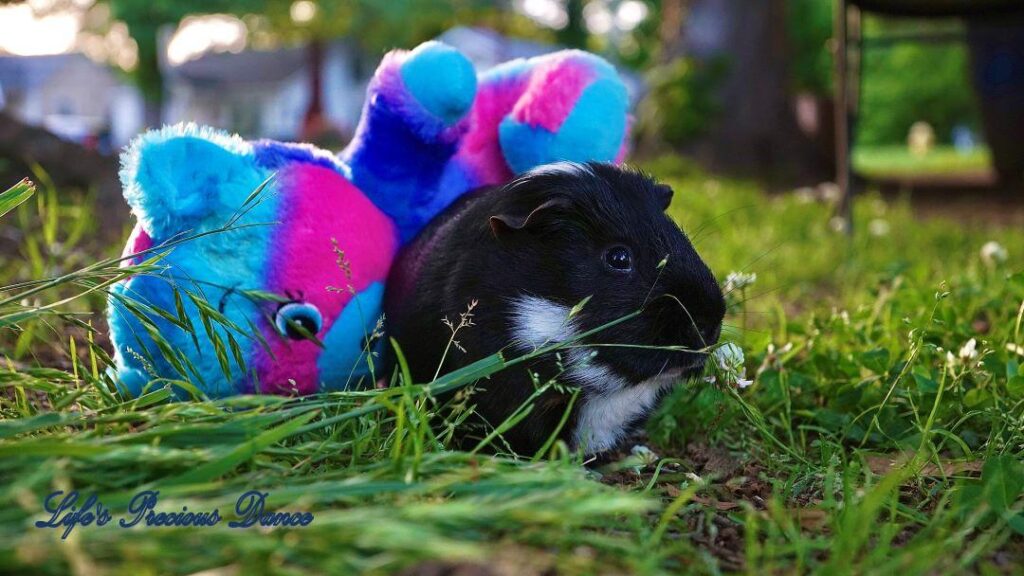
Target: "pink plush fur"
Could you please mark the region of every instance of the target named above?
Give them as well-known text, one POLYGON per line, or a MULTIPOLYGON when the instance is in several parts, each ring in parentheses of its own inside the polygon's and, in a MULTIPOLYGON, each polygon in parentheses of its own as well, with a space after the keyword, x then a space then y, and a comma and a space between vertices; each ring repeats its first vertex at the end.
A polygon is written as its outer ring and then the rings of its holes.
MULTIPOLYGON (((127 257, 152 248, 152 240, 148 233, 137 223, 134 227, 122 253, 122 257, 127 257)), ((128 258, 121 261, 120 266, 128 266, 138 264, 143 258, 128 258)))
POLYGON ((594 78, 594 71, 589 67, 573 62, 575 52, 567 52, 556 57, 548 59, 539 64, 530 77, 530 82, 522 98, 517 101, 512 111, 512 117, 518 122, 536 127, 541 127, 552 133, 557 132, 576 104, 581 94, 594 78))
POLYGON ((474 172, 475 181, 481 184, 487 184, 507 181, 513 176, 504 159, 498 135, 498 126, 522 95, 530 78, 526 75, 516 75, 480 85, 475 103, 470 113, 470 123, 472 127, 463 140, 458 154, 474 172))
POLYGON ((630 114, 627 118, 626 130, 621 144, 614 160, 614 164, 622 164, 625 160, 631 150, 629 139, 629 134, 632 132, 634 123, 634 117, 630 114))
MULTIPOLYGON (((296 165, 280 177, 281 195, 280 229, 288 231, 270 260, 267 290, 277 294, 289 294, 317 307, 321 313, 324 325, 321 334, 326 334, 334 321, 356 293, 385 278, 398 245, 397 234, 387 243, 375 243, 373 239, 382 237, 378 230, 395 228, 392 222, 355 187, 335 171, 315 165, 296 165), (339 265, 333 246, 334 239, 344 254, 344 263, 339 265)), ((264 336, 269 345, 273 359, 260 347, 255 351, 263 392, 309 394, 317 391, 319 382, 317 359, 322 351, 316 343, 308 340, 291 340, 280 337, 272 325, 264 327, 264 336), (274 358, 287 358, 287 362, 276 362, 274 358)))

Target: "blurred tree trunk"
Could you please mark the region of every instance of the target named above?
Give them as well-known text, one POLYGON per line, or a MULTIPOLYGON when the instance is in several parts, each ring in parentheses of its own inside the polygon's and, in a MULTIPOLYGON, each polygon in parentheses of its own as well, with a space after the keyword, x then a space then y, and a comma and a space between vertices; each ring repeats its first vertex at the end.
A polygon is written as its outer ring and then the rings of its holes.
POLYGON ((310 99, 304 117, 301 132, 301 138, 305 141, 312 141, 317 139, 328 127, 323 108, 323 90, 322 83, 324 64, 324 44, 322 40, 315 39, 310 41, 307 50, 307 64, 309 76, 309 83, 310 99))
POLYGON ((831 178, 833 169, 822 161, 822 154, 799 129, 795 117, 788 64, 789 49, 786 28, 786 0, 694 0, 687 21, 684 42, 689 52, 700 58, 726 58, 728 71, 719 91, 720 114, 698 152, 702 159, 716 168, 786 182, 818 182, 831 178))
POLYGON ((162 112, 164 92, 164 86, 161 68, 159 51, 161 44, 159 36, 159 27, 148 23, 134 23, 130 30, 136 41, 138 53, 138 63, 133 75, 144 97, 144 120, 146 127, 154 128, 162 125, 162 112))
POLYGON ((561 29, 556 31, 556 40, 560 45, 573 48, 585 49, 589 34, 586 28, 583 14, 584 0, 568 0, 565 6, 567 21, 565 26, 561 29))
POLYGON ((683 48, 683 35, 686 18, 692 0, 663 0, 661 4, 661 17, 658 32, 660 51, 658 55, 659 63, 666 64, 682 54, 683 48))

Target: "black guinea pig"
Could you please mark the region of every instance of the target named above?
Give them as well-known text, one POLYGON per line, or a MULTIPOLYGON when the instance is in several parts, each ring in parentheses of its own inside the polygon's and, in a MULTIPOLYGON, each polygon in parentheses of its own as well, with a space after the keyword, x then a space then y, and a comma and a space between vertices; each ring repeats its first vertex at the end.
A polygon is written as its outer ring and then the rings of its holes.
MULTIPOLYGON (((440 375, 502 350, 507 359, 571 338, 642 309, 642 314, 588 337, 577 346, 539 357, 528 365, 543 383, 556 376, 559 382, 579 386, 580 393, 559 436, 574 449, 593 454, 613 449, 650 415, 658 401, 675 382, 702 374, 707 347, 717 342, 725 310, 723 294, 713 275, 679 227, 665 213, 673 190, 636 171, 603 164, 558 163, 534 169, 503 186, 479 190, 461 198, 431 222, 399 255, 387 284, 385 312, 389 332, 399 343, 416 383, 432 380, 444 355, 440 375), (452 349, 444 356, 453 332, 441 319, 457 319, 474 300, 473 325, 460 330, 456 338, 463 351, 452 349), (569 317, 573 307, 590 296, 583 309, 569 317)), ((494 428, 503 422, 537 390, 529 372, 516 365, 479 382, 470 403, 475 405, 474 416, 494 428)), ((572 394, 564 387, 552 387, 538 399, 529 415, 501 437, 518 454, 532 454, 544 445, 561 423, 572 394)), ((463 439, 477 437, 470 425, 460 432, 463 439)))

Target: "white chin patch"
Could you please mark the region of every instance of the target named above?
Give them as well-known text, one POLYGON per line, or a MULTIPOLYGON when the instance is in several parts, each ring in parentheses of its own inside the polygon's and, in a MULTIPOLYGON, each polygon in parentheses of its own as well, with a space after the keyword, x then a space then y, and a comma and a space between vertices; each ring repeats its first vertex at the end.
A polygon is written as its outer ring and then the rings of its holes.
MULTIPOLYGON (((591 351, 585 348, 571 348, 562 352, 566 362, 565 379, 580 386, 583 391, 573 443, 575 448, 582 448, 588 455, 611 449, 622 440, 628 425, 651 411, 662 390, 677 382, 681 376, 681 370, 669 371, 634 386, 595 359, 591 351)), ((535 296, 522 296, 513 302, 510 321, 513 343, 526 352, 548 345, 568 340, 580 333, 569 316, 569 307, 535 296)))

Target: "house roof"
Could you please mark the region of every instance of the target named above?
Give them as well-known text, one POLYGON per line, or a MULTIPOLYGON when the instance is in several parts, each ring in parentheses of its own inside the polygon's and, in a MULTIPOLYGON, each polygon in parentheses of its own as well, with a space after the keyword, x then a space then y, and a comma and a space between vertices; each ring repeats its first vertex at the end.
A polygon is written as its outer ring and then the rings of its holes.
POLYGON ((560 46, 507 37, 489 28, 456 26, 446 31, 439 36, 439 40, 456 48, 466 54, 469 59, 478 65, 482 64, 491 65, 495 62, 502 62, 518 58, 528 58, 559 50, 560 46))
POLYGON ((23 92, 43 84, 54 74, 69 64, 79 60, 84 60, 93 63, 87 57, 79 53, 36 56, 0 56, 0 84, 7 92, 23 92))
POLYGON ((177 66, 166 66, 165 71, 169 76, 200 84, 237 84, 271 82, 283 80, 305 66, 306 52, 303 46, 266 51, 249 50, 237 53, 208 53, 200 57, 177 66))

